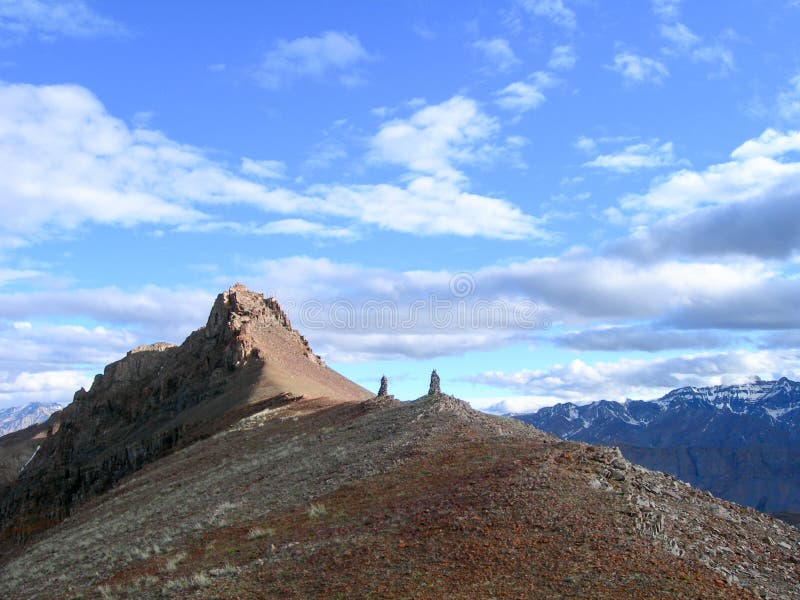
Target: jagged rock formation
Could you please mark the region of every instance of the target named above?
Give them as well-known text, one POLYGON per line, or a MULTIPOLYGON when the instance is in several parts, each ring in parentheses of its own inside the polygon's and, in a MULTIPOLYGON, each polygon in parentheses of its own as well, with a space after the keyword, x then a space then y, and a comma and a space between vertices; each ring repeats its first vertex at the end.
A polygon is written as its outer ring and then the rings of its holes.
POLYGON ((440 378, 435 369, 431 373, 428 395, 432 396, 435 395, 441 394, 440 378))
POLYGON ((373 395, 326 368, 291 327, 275 302, 236 286, 218 297, 208 323, 179 346, 145 346, 113 364, 62 413, 61 428, 48 428, 39 450, 0 500, 7 538, 0 547, 0 598, 90 597, 295 598, 371 597, 390 598, 695 598, 800 598, 800 531, 754 510, 722 502, 668 476, 630 464, 618 450, 562 441, 513 419, 490 416, 441 391, 438 375, 432 374, 429 393, 410 403, 373 395), (7 543, 37 530, 24 547, 7 543), (69 511, 70 518, 46 530, 46 525, 69 511))
POLYGON ((379 389, 377 396, 381 398, 388 396, 388 381, 385 375, 381 377, 379 389))
POLYGON ((55 524, 72 512, 73 506, 104 491, 127 474, 160 457, 212 433, 251 412, 299 397, 324 397, 344 401, 364 400, 372 394, 329 369, 311 350, 305 338, 295 331, 277 301, 237 285, 217 296, 206 325, 191 334, 181 346, 162 343, 138 347, 97 375, 90 389, 76 392, 72 403, 60 413, 60 429, 46 433, 38 451, 13 484, 0 496, 0 529, 4 539, 20 539, 55 524))

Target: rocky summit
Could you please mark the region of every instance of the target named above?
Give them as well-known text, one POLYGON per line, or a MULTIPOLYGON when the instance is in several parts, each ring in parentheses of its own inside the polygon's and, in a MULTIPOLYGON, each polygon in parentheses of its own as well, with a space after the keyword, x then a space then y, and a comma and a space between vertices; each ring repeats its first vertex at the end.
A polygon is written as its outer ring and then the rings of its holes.
POLYGON ((21 467, 16 480, 9 484, 0 497, 0 529, 4 540, 21 539, 51 526, 71 514, 73 507, 103 492, 131 472, 194 441, 217 432, 222 427, 256 410, 306 396, 355 401, 369 397, 370 393, 331 370, 311 350, 305 338, 295 331, 277 302, 237 285, 217 297, 205 326, 192 333, 180 347, 161 342, 133 349, 122 359, 107 366, 102 375, 97 375, 90 389, 76 392, 72 402, 58 416, 58 424, 45 431, 30 431, 38 449, 21 467))
POLYGON ((412 402, 395 401, 384 378, 376 396, 328 369, 292 327, 276 301, 235 286, 217 298, 206 326, 191 334, 181 346, 158 345, 140 348, 110 366, 62 412, 59 426, 40 431, 40 446, 16 479, 0 492, 4 537, 0 577, 0 598, 647 598, 800 598, 800 530, 754 510, 720 500, 671 477, 630 463, 615 449, 558 439, 514 419, 481 414, 446 392, 446 382, 434 371, 428 393, 412 402))

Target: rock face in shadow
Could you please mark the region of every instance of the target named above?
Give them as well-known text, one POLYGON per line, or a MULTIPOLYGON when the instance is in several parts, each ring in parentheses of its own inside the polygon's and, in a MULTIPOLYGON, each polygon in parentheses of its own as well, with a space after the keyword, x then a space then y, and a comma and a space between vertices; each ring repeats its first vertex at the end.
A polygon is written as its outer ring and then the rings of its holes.
POLYGON ((17 478, 0 496, 0 528, 4 540, 19 540, 47 528, 68 516, 74 506, 109 489, 116 481, 152 461, 211 434, 250 413, 303 396, 356 401, 372 396, 369 392, 326 367, 292 325, 276 301, 237 285, 217 297, 206 325, 192 333, 180 346, 162 343, 138 347, 97 375, 90 389, 76 392, 72 403, 60 413, 60 428, 44 431, 38 450, 17 478))

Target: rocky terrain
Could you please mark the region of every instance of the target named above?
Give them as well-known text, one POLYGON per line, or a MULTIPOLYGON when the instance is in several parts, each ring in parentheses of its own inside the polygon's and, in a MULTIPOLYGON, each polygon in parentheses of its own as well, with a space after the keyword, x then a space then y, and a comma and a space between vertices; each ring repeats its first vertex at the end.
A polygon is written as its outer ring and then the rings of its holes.
POLYGON ((73 400, 59 415, 60 427, 35 434, 36 448, 14 482, 7 485, 0 497, 0 530, 4 540, 21 540, 60 521, 70 514, 73 506, 103 492, 126 475, 252 412, 302 396, 325 396, 336 399, 361 400, 371 394, 327 368, 292 327, 276 301, 235 286, 217 297, 205 327, 193 332, 181 346, 159 343, 133 349, 126 357, 106 367, 103 374, 96 377, 89 391, 78 390, 73 400))
POLYGON ((0 567, 0 598, 580 598, 800 598, 800 531, 757 511, 721 501, 671 477, 630 464, 617 450, 560 440, 516 420, 482 414, 442 390, 440 377, 434 372, 428 393, 412 403, 394 400, 385 378, 375 396, 327 369, 290 326, 274 302, 242 289, 232 289, 219 297, 207 325, 180 347, 147 348, 111 365, 88 392, 79 392, 57 431, 47 432, 39 452, 0 498, 9 530, 0 567), (63 492, 49 505, 41 489, 63 492), (167 444, 162 432, 176 431, 176 423, 184 424, 167 444))
POLYGON ((800 511, 800 384, 784 378, 776 381, 757 381, 741 385, 678 389, 657 400, 616 402, 601 401, 579 406, 567 403, 541 409, 537 413, 514 416, 561 438, 600 444, 619 446, 626 458, 655 470, 664 471, 718 496, 768 512, 795 513, 800 511))

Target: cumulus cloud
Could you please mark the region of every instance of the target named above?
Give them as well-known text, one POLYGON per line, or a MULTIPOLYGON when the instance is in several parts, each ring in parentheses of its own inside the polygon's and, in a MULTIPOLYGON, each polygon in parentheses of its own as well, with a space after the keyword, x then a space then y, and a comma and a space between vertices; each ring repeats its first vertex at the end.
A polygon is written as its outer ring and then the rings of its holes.
POLYGON ((544 220, 527 214, 517 207, 504 200, 465 191, 457 181, 427 176, 415 176, 404 186, 385 184, 359 185, 315 185, 309 191, 319 197, 328 200, 327 212, 343 216, 356 215, 361 222, 379 227, 416 235, 452 235, 501 239, 550 239, 550 233, 544 228, 544 220), (482 215, 477 220, 474 215, 482 215))
POLYGON ((668 77, 669 72, 666 66, 661 62, 652 58, 641 56, 629 51, 624 51, 615 55, 613 64, 609 68, 622 76, 626 83, 633 84, 647 83, 660 84, 668 77))
POLYGON ((543 91, 558 84, 558 80, 547 72, 534 72, 526 80, 514 82, 497 92, 496 104, 506 110, 519 113, 523 113, 536 108, 545 102, 546 97, 543 91))
MULTIPOLYGON (((675 161, 672 142, 667 142, 659 145, 657 140, 629 145, 616 152, 599 155, 592 160, 584 163, 584 166, 608 170, 621 173, 625 173, 640 169, 665 167, 673 165, 675 161)), ((580 138, 580 148, 589 150, 591 146, 585 142, 586 138, 580 138)))
POLYGON ((800 162, 782 161, 776 159, 797 148, 796 132, 783 135, 768 129, 761 137, 744 143, 731 154, 733 161, 709 166, 703 171, 681 170, 665 179, 654 183, 646 194, 627 196, 623 203, 626 208, 646 207, 653 210, 683 212, 704 206, 728 204, 762 199, 773 196, 786 196, 800 191, 800 162))
POLYGON ((18 374, 12 378, 5 374, 0 374, 0 407, 20 406, 33 402, 56 402, 62 404, 68 404, 72 399, 74 392, 82 387, 88 387, 91 383, 94 374, 88 371, 70 370, 61 370, 57 371, 25 372, 18 374))
POLYGON ((256 80, 267 89, 277 89, 296 79, 306 77, 319 80, 330 74, 335 75, 340 83, 347 85, 353 85, 362 81, 357 68, 360 64, 370 61, 372 57, 362 45, 357 37, 346 32, 328 31, 316 37, 303 37, 292 40, 278 40, 265 55, 256 73, 256 80))
POLYGON ((572 69, 575 65, 577 61, 577 56, 573 47, 568 45, 560 45, 553 48, 550 59, 547 64, 548 68, 558 71, 567 71, 572 69))
POLYGON ((12 40, 16 37, 20 38, 30 35, 36 35, 44 39, 50 39, 61 36, 68 37, 92 37, 106 35, 124 35, 126 30, 121 24, 109 18, 97 14, 82 0, 0 0, 0 27, 12 40))
POLYGON ((623 208, 633 212, 635 222, 641 223, 628 237, 608 245, 610 252, 640 260, 660 260, 665 257, 684 256, 704 257, 753 256, 763 259, 785 259, 793 255, 800 246, 800 163, 793 155, 800 151, 800 134, 794 131, 783 132, 769 128, 759 136, 743 143, 732 152, 730 161, 712 165, 701 171, 684 169, 654 181, 647 193, 627 196, 621 202, 623 208))
POLYGON ((478 40, 473 44, 473 48, 480 52, 486 65, 485 70, 494 73, 506 73, 515 67, 520 61, 516 56, 508 40, 500 38, 478 40))
POLYGON ((796 378, 800 373, 800 350, 759 351, 736 351, 692 354, 681 357, 663 357, 646 360, 625 358, 615 361, 601 361, 590 363, 577 359, 565 364, 557 364, 545 369, 523 370, 511 372, 491 371, 468 377, 469 381, 518 391, 531 399, 531 408, 559 402, 587 402, 603 399, 623 401, 627 398, 654 399, 677 387, 723 385, 747 382, 754 374, 768 380, 785 376, 796 378))
MULTIPOLYGON (((92 223, 129 227, 143 224, 200 229, 210 222, 226 220, 207 213, 212 206, 224 211, 243 203, 265 212, 344 219, 388 229, 418 234, 447 234, 508 238, 542 237, 538 221, 506 201, 467 192, 463 187, 465 180, 461 166, 490 161, 506 150, 489 140, 499 131, 496 121, 482 112, 474 101, 458 96, 439 105, 423 107, 409 119, 387 122, 372 140, 372 159, 398 164, 416 174, 406 186, 322 184, 300 191, 275 186, 269 178, 283 174, 282 163, 244 159, 238 174, 210 158, 200 149, 178 143, 151 129, 132 129, 108 113, 96 97, 83 87, 0 84, 0 156, 6 176, 0 180, 0 205, 3 211, 0 236, 7 247, 92 223), (490 217, 480 228, 472 216, 477 211, 490 217), (406 202, 401 216, 394 201, 406 202)), ((284 233, 298 220, 269 226, 284 233)), ((311 229, 305 225, 298 232, 305 234, 311 229)))
POLYGON ((564 0, 519 0, 519 4, 528 12, 537 17, 547 18, 555 24, 568 29, 574 29, 576 26, 576 19, 574 11, 566 6, 564 0))
POLYGON ((129 350, 139 344, 137 336, 128 329, 105 326, 61 325, 44 322, 17 321, 12 323, 0 323, 0 359, 7 370, 32 372, 69 368, 81 365, 103 365, 119 359, 129 350))
POLYGON ((407 119, 395 119, 382 124, 379 131, 371 140, 371 156, 373 160, 401 165, 413 171, 432 175, 440 179, 458 180, 464 177, 456 165, 486 161, 488 147, 483 143, 499 131, 498 121, 483 112, 474 100, 461 96, 456 96, 439 104, 422 108, 407 119))

